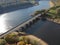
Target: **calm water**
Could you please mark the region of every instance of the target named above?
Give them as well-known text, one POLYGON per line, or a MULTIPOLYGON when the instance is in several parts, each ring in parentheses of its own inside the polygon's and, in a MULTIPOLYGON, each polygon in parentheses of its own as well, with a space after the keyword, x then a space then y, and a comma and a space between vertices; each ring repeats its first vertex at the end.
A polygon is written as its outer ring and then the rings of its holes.
POLYGON ((40 0, 39 5, 28 8, 24 9, 22 9, 15 11, 7 13, 0 15, 0 33, 3 33, 16 26, 24 22, 25 21, 26 21, 31 18, 33 17, 30 15, 34 13, 34 11, 43 9, 47 9, 51 6, 49 6, 49 1, 41 1, 40 0))

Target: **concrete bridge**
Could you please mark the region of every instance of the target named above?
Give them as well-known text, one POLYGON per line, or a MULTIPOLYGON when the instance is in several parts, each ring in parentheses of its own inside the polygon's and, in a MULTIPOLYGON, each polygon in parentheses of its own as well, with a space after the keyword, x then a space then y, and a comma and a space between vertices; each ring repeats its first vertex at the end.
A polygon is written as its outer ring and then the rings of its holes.
POLYGON ((40 20, 40 18, 41 14, 35 16, 34 17, 27 21, 23 23, 22 24, 15 27, 2 34, 1 33, 0 38, 3 37, 8 34, 15 31, 24 31, 25 30, 35 23, 39 20, 40 20))

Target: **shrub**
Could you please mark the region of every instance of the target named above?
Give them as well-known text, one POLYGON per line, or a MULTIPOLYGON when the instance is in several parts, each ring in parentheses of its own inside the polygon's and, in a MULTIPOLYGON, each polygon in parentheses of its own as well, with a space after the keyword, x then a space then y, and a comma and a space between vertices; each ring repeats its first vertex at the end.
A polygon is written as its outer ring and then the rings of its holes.
POLYGON ((57 14, 60 14, 60 8, 59 8, 57 9, 56 10, 57 14))
POLYGON ((9 34, 4 37, 4 38, 7 42, 7 43, 11 44, 15 43, 19 41, 19 36, 18 36, 15 34, 9 34))
POLYGON ((23 41, 28 44, 29 42, 30 44, 30 41, 28 37, 24 36, 20 36, 19 39, 21 41, 23 41))
POLYGON ((43 10, 39 10, 34 13, 34 15, 37 15, 42 13, 46 11, 44 8, 43 10))
POLYGON ((7 42, 3 39, 0 39, 0 45, 5 45, 6 43, 7 42))
POLYGON ((37 11, 33 14, 36 15, 37 15, 41 13, 41 11, 37 11))
POLYGON ((25 42, 23 41, 21 41, 16 44, 18 45, 25 45, 25 42))

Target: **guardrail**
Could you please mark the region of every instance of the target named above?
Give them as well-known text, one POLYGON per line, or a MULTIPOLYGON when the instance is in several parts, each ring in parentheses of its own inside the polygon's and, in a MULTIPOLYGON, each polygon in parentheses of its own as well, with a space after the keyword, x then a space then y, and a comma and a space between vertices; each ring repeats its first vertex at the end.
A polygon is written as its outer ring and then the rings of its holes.
POLYGON ((37 15, 29 20, 23 23, 22 24, 15 27, 2 34, 0 35, 0 39, 1 38, 10 33, 16 31, 23 31, 35 23, 39 20, 40 20, 41 13, 40 15, 39 13, 39 15, 37 15))

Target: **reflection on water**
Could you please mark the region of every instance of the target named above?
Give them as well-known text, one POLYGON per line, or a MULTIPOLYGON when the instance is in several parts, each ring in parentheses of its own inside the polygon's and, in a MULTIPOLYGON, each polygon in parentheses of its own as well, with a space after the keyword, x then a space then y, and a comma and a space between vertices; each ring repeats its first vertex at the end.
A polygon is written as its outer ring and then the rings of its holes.
POLYGON ((7 31, 5 31, 6 29, 5 18, 4 19, 5 14, 1 16, 0 17, 0 33, 3 33, 7 31))
POLYGON ((49 8, 49 1, 40 1, 39 4, 41 5, 34 6, 29 8, 17 10, 17 11, 7 13, 0 15, 0 33, 3 33, 7 31, 7 30, 12 28, 26 21, 31 18, 32 18, 31 15, 33 12, 34 14, 34 11, 42 9, 46 9, 49 8))

